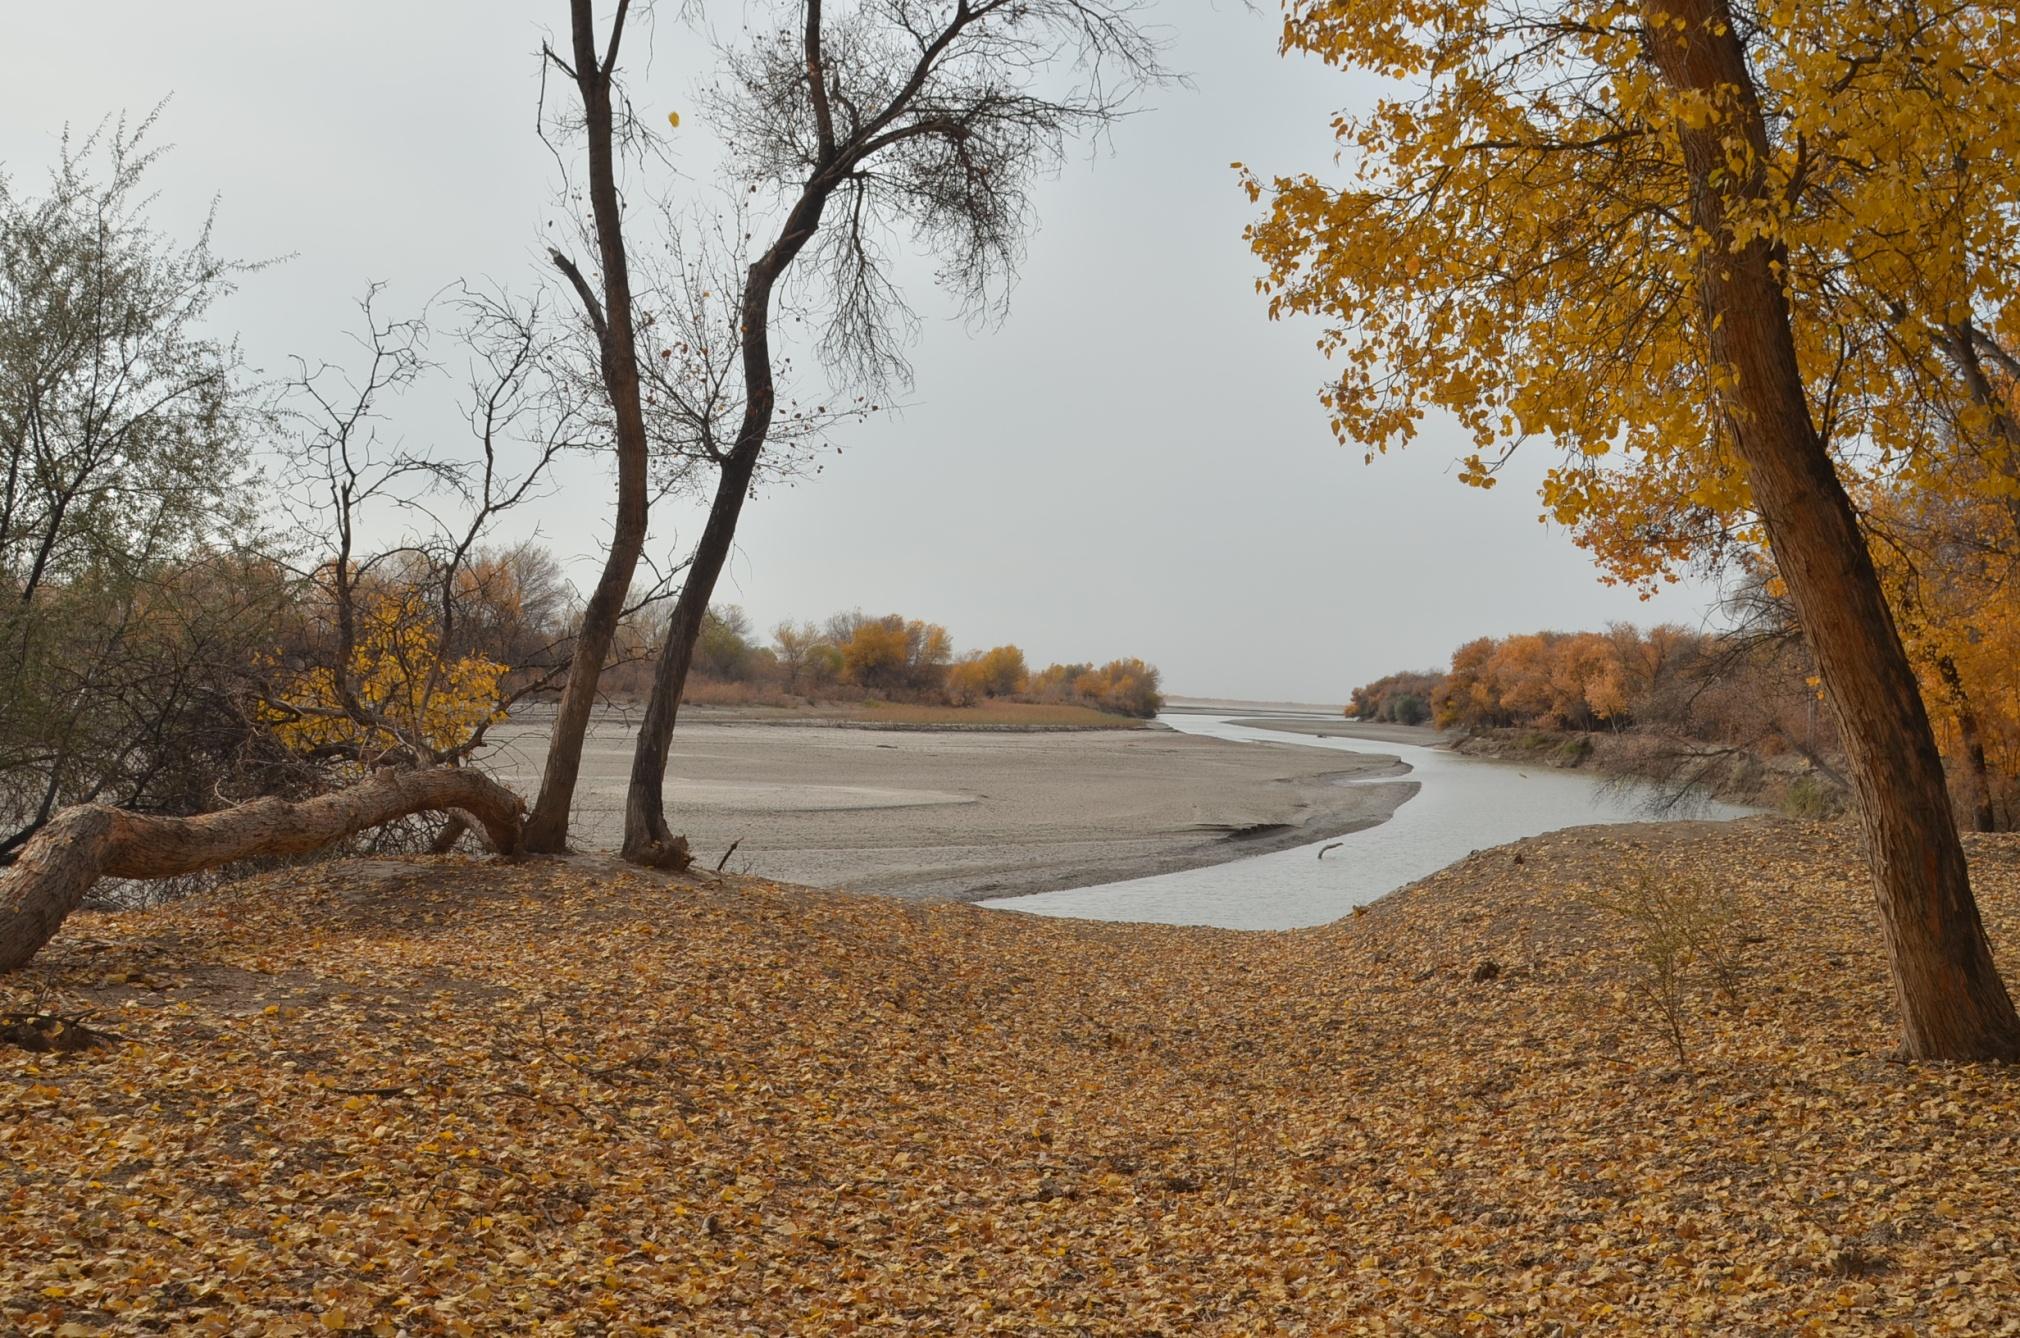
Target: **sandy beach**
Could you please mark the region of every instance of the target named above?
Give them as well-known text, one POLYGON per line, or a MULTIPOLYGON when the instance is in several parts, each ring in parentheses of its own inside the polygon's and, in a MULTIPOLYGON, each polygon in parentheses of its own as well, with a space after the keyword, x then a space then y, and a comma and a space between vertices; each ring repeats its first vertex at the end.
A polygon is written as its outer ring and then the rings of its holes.
MULTIPOLYGON (((1394 759, 1348 757, 1296 746, 1236 745, 1158 729, 1035 733, 860 729, 814 724, 784 726, 726 722, 697 710, 677 731, 667 787, 669 817, 707 867, 738 842, 727 868, 793 882, 929 900, 969 900, 1054 890, 1207 865, 1345 834, 1383 821, 1418 788, 1394 759)), ((600 719, 591 734, 577 800, 577 845, 587 848, 616 845, 633 735, 631 723, 616 717, 600 719)), ((490 765, 524 794, 535 792, 548 722, 536 718, 499 727, 490 765)))

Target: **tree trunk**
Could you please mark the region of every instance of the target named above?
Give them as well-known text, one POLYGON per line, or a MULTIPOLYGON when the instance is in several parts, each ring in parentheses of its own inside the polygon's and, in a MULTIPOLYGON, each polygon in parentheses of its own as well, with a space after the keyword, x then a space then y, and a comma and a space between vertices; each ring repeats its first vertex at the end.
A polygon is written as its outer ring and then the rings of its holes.
POLYGON ((29 842, 13 865, 0 874, 0 972, 26 963, 53 935, 100 877, 152 879, 192 873, 244 859, 307 854, 361 831, 416 812, 457 810, 475 817, 499 851, 509 854, 519 849, 523 803, 516 794, 476 771, 440 766, 421 770, 386 770, 355 786, 302 802, 262 798, 215 813, 186 818, 141 815, 103 805, 79 805, 62 811, 29 842))
MULTIPOLYGON (((662 791, 673 728, 693 653, 717 579, 730 551, 740 514, 768 438, 775 408, 775 381, 769 353, 769 304, 775 285, 819 227, 825 204, 842 178, 831 159, 803 188, 772 246, 747 268, 741 303, 745 405, 734 446, 720 461, 721 471, 708 522, 694 554, 659 653, 648 710, 637 741, 627 796, 623 856, 630 861, 657 867, 686 868, 692 859, 685 838, 672 834, 664 819, 662 791)), ((809 22, 817 25, 818 9, 809 9, 809 22)))
POLYGON ((1757 217, 1767 210, 1769 146, 1752 76, 1728 0, 1643 0, 1646 50, 1660 77, 1672 90, 1709 96, 1723 112, 1709 127, 1678 129, 1690 183, 1693 221, 1705 240, 1697 269, 1704 325, 1713 361, 1730 372, 1721 410, 1841 729, 1865 835, 1901 1018, 1902 1053, 1911 1059, 2020 1059, 2020 1020, 1997 972, 1972 892, 1930 721, 1852 509, 1810 413, 1779 272, 1787 259, 1779 243, 1754 233, 1735 235, 1735 216, 1757 217), (1735 147, 1748 151, 1750 166, 1735 172, 1727 160, 1735 147))
POLYGON ((608 658, 648 530, 648 441, 642 410, 621 208, 614 176, 612 82, 625 19, 622 9, 614 20, 607 56, 597 51, 592 0, 571 0, 573 69, 583 105, 588 157, 588 186, 598 245, 603 292, 600 304, 570 264, 557 253, 555 262, 567 273, 599 335, 601 372, 615 422, 619 490, 616 521, 604 569, 587 605, 549 743, 538 795, 524 832, 527 850, 552 854, 566 849, 573 795, 601 670, 608 658))
POLYGON ((685 836, 675 836, 665 822, 663 804, 664 775, 678 708, 715 585, 731 548, 740 511, 752 481, 757 451, 738 451, 725 460, 707 524, 694 552, 659 651, 649 703, 636 746, 627 797, 622 856, 632 862, 659 868, 686 869, 692 860, 685 836))
POLYGON ((1993 799, 1994 792, 1985 750, 1981 725, 1953 659, 1946 655, 1938 659, 1937 666, 1957 716, 1971 798, 1973 827, 1978 832, 1991 832, 1997 830, 1993 799))

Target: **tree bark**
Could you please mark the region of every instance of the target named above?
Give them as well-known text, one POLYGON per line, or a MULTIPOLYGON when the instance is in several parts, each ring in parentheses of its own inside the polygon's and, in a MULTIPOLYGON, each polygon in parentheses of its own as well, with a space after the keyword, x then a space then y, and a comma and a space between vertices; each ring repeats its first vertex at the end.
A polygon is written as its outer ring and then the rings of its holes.
POLYGON ((1787 260, 1780 243, 1753 233, 1737 235, 1733 220, 1767 214, 1769 144, 1756 88, 1728 0, 1643 0, 1646 52, 1660 78, 1674 91, 1709 96, 1722 112, 1708 127, 1678 129, 1690 184, 1692 220, 1704 239, 1697 273, 1711 358, 1729 374, 1720 407, 1813 653, 1848 754, 1899 1007, 1904 1057, 1929 1059, 2020 1059, 2020 1020, 1997 972, 1972 891, 1932 728, 1857 520, 1810 413, 1780 273, 1787 260), (1735 147, 1747 151, 1745 170, 1732 170, 1728 156, 1735 147))
POLYGON ((17 968, 35 955, 101 877, 153 879, 192 873, 244 859, 307 854, 361 831, 416 812, 457 810, 477 819, 498 851, 511 855, 519 849, 523 800, 478 771, 438 766, 417 770, 386 770, 355 786, 304 801, 260 799, 217 812, 184 819, 143 815, 103 805, 80 805, 63 810, 29 842, 13 865, 0 874, 0 972, 17 968))
POLYGON ((1981 724, 1953 659, 1946 655, 1938 658, 1937 665, 1957 716, 1971 798, 1973 828, 1981 833, 1997 830, 1993 799, 1994 792, 1987 760, 1981 724))
POLYGON ((641 401, 622 213, 614 175, 612 84, 625 18, 622 6, 614 19, 607 55, 597 52, 592 0, 571 0, 573 74, 582 100, 588 155, 588 187, 598 246, 603 292, 599 303, 573 267, 557 253, 554 259, 571 280, 600 339, 600 367, 615 423, 618 487, 616 522, 603 571, 587 605, 549 743, 538 795, 525 828, 525 847, 532 852, 557 853, 566 849, 573 795, 601 671, 611 651, 635 570, 648 533, 648 442, 641 401))
POLYGON ((740 511, 752 481, 757 452, 734 452, 724 463, 708 521, 690 563, 658 655, 650 697, 637 744, 627 796, 622 855, 628 862, 683 871, 693 861, 686 837, 673 835, 665 820, 663 802, 664 776, 677 712, 713 591, 731 547, 740 511))

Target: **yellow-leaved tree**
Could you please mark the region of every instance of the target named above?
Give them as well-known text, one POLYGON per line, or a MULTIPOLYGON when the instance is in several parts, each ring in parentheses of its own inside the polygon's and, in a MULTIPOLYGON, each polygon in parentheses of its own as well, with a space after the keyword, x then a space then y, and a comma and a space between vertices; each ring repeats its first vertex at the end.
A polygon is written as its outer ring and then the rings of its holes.
POLYGON ((1341 371, 1322 396, 1339 436, 1375 452, 1411 436, 1430 412, 1454 418, 1475 441, 1463 476, 1486 486, 1504 444, 1540 436, 1564 452, 1544 483, 1544 503, 1615 575, 1646 583, 1725 545, 1766 546, 1786 583, 1840 726, 1864 825, 1909 1057, 2020 1058, 2020 1020, 1996 971, 1971 890, 1927 709, 1847 488, 1873 484, 2005 502, 2020 495, 2020 458, 1997 378, 2013 371, 2020 134, 2013 5, 1965 0, 1934 12, 1858 0, 1780 0, 1739 11, 1726 0, 1293 0, 1284 46, 1391 80, 1391 96, 1337 124, 1347 178, 1245 179, 1269 213, 1250 230, 1275 315, 1317 315, 1341 371))
POLYGON ((460 756, 486 725, 503 721, 500 686, 507 667, 480 654, 443 655, 436 612, 418 590, 409 588, 362 591, 356 599, 351 649, 342 666, 311 666, 284 677, 268 709, 277 735, 296 751, 336 753, 367 763, 400 748, 431 761, 460 756))

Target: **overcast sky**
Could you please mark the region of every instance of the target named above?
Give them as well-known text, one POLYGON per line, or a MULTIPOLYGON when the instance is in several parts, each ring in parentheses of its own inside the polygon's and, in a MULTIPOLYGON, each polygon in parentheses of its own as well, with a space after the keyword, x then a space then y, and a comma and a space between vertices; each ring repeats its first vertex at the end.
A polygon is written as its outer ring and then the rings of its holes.
MULTIPOLYGON (((1370 465, 1333 442, 1315 393, 1327 372, 1311 326, 1270 324, 1240 232, 1253 213, 1228 165, 1238 158, 1265 174, 1329 166, 1331 115, 1368 95, 1345 75, 1275 54, 1276 15, 1192 0, 1157 7, 1192 87, 1158 90, 1095 156, 1082 153, 1036 192, 1039 225, 1005 323, 976 330, 930 296, 931 264, 907 262, 901 273, 925 318, 905 410, 848 428, 822 473, 750 506, 718 599, 743 604, 761 627, 856 606, 943 622, 963 649, 1014 640, 1037 662, 1138 655, 1162 667, 1169 692, 1337 703, 1356 684, 1394 668, 1434 666, 1470 636, 1628 621, 1702 621, 1710 592, 1687 585, 1648 603, 1605 585, 1563 532, 1538 522, 1534 485, 1547 459, 1533 446, 1491 494, 1455 481, 1459 434, 1433 424, 1408 450, 1370 465)), ((217 196, 221 250, 285 261, 247 280, 223 313, 256 366, 278 370, 291 352, 334 357, 367 281, 385 281, 391 306, 413 306, 462 277, 526 289, 540 276, 543 230, 558 220, 556 164, 533 134, 540 34, 565 22, 565 0, 360 0, 318 5, 225 0, 98 0, 8 9, 9 78, 0 85, 0 161, 18 189, 35 190, 67 121, 76 128, 171 97, 159 138, 176 146, 156 174, 161 222, 185 232, 217 196)), ((705 177, 707 129, 692 113, 710 53, 690 29, 662 19, 630 71, 633 95, 648 111, 686 110, 675 163, 705 177)), ((585 584, 593 578, 611 490, 602 466, 585 460, 541 510, 539 529, 585 584)), ((672 554, 700 530, 699 506, 656 516, 655 547, 672 554)), ((645 185, 674 196, 704 188, 665 172, 645 185)), ((746 10, 710 5, 710 23, 734 31, 746 10)), ((414 434, 436 430, 419 403, 414 434)))

